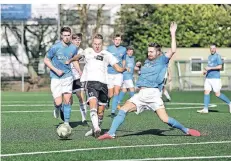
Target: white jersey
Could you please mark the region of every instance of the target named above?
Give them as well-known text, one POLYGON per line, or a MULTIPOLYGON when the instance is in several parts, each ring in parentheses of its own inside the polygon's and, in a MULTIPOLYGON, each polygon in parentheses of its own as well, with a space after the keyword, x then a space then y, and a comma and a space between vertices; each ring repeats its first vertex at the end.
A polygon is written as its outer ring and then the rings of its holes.
POLYGON ((95 51, 91 48, 88 48, 84 50, 84 54, 86 62, 81 78, 81 82, 92 81, 98 81, 105 84, 108 84, 108 75, 107 68, 109 64, 112 66, 117 63, 118 63, 118 60, 109 52, 105 50, 103 50, 99 53, 93 52, 95 51))
MULTIPOLYGON (((75 80, 80 79, 80 74, 79 73, 74 66, 72 62, 71 65, 70 63, 72 71, 74 79, 75 80)), ((83 49, 81 48, 78 49, 78 53, 77 56, 78 54, 83 55, 83 49)))

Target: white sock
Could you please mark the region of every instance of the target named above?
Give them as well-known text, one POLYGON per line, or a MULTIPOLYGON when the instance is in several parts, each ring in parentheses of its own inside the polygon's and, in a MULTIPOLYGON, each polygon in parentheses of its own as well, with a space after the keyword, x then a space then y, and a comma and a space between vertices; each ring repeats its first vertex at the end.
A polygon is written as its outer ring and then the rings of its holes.
POLYGON ((97 110, 96 108, 92 108, 90 111, 90 115, 91 119, 94 129, 99 129, 98 119, 97 110))
POLYGON ((164 90, 164 94, 168 100, 172 100, 171 99, 170 95, 169 95, 167 90, 164 90))
POLYGON ((82 103, 84 104, 80 104, 80 110, 82 118, 82 122, 86 120, 86 116, 87 110, 86 103, 82 103))

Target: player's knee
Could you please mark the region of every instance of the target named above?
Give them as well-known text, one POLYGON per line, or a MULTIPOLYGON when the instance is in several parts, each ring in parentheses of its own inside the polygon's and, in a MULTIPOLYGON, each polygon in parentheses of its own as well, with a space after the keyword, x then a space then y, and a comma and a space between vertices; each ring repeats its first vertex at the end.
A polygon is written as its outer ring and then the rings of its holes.
POLYGON ((210 91, 209 90, 205 90, 204 93, 206 95, 210 94, 210 91))
POLYGON ((215 92, 215 96, 218 97, 219 97, 221 93, 219 92, 215 92))

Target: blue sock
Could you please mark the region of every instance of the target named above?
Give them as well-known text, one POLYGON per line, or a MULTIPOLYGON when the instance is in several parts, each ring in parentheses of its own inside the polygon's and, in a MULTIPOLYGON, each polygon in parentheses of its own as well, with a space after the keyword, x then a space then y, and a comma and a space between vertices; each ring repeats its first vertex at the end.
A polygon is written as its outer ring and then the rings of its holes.
POLYGON ((121 91, 120 90, 118 101, 119 104, 122 102, 125 94, 125 92, 121 91))
POLYGON ((71 113, 71 105, 69 104, 63 104, 64 120, 65 122, 69 122, 71 113))
POLYGON ((108 132, 109 134, 113 136, 114 135, 115 135, 116 130, 117 130, 122 123, 123 123, 126 116, 126 112, 122 110, 119 110, 118 114, 117 115, 113 120, 112 124, 109 131, 108 132))
POLYGON ((208 111, 208 106, 210 102, 210 94, 204 94, 204 109, 207 109, 208 111))
POLYGON ((119 96, 118 95, 114 95, 112 101, 112 108, 111 113, 115 113, 118 103, 118 100, 119 96))
POLYGON ((229 105, 231 102, 225 95, 221 93, 219 97, 217 98, 219 98, 223 101, 229 105))
POLYGON ((134 97, 135 92, 131 92, 131 90, 129 94, 130 94, 130 99, 133 95, 134 97))
POLYGON ((188 128, 186 128, 176 120, 173 118, 169 117, 168 120, 168 125, 174 128, 176 128, 180 130, 186 134, 188 132, 188 128))

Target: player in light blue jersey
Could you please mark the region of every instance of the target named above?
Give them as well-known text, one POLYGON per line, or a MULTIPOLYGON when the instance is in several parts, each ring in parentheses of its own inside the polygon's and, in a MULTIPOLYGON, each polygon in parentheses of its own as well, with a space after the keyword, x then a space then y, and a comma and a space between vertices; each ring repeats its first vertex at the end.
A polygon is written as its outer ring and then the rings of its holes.
MULTIPOLYGON (((108 86, 109 96, 108 106, 109 106, 110 100, 113 96, 112 103, 111 117, 114 117, 118 103, 119 94, 120 90, 123 80, 123 74, 116 71, 113 67, 109 65, 108 68, 108 76, 109 82, 108 86)), ((122 41, 122 37, 120 34, 116 34, 113 38, 113 42, 114 44, 110 46, 108 46, 107 51, 108 51, 114 55, 117 59, 119 63, 118 64, 122 67, 126 66, 125 65, 125 62, 126 48, 120 45, 122 41)))
POLYGON ((199 113, 209 113, 208 106, 210 102, 210 91, 213 90, 216 96, 223 101, 229 105, 229 111, 231 114, 231 101, 225 95, 220 92, 222 85, 221 86, 220 72, 221 68, 222 70, 222 65, 223 63, 221 57, 217 52, 216 49, 216 45, 211 45, 210 48, 211 55, 208 58, 208 65, 205 69, 203 73, 206 77, 204 85, 204 108, 201 110, 196 111, 199 113))
POLYGON ((70 42, 71 40, 71 29, 68 27, 63 27, 61 30, 61 35, 62 41, 60 41, 53 45, 49 50, 44 59, 44 64, 45 62, 46 66, 50 68, 51 85, 51 89, 54 100, 55 108, 54 113, 54 117, 57 118, 59 117, 59 112, 61 113, 61 117, 65 124, 69 125, 70 116, 71 112, 71 108, 70 99, 72 95, 72 91, 73 77, 70 64, 66 64, 66 62, 76 56, 78 51, 77 47, 70 42))
POLYGON ((111 126, 110 130, 106 133, 98 138, 99 140, 110 139, 115 138, 115 134, 120 125, 124 122, 127 112, 137 111, 137 114, 143 112, 144 108, 148 108, 156 113, 160 119, 165 123, 174 128, 180 129, 184 133, 187 135, 200 136, 200 132, 196 130, 187 128, 185 127, 173 118, 169 117, 166 112, 165 107, 161 98, 161 90, 163 86, 164 81, 164 77, 167 69, 167 65, 169 61, 172 56, 176 51, 176 45, 175 34, 177 27, 176 23, 172 22, 170 27, 171 37, 171 49, 165 54, 157 54, 161 51, 161 47, 155 43, 150 43, 148 47, 148 58, 145 62, 143 67, 141 69, 141 73, 137 81, 137 85, 140 89, 139 93, 136 94, 126 102, 124 106, 122 106, 117 115, 114 119, 111 126))
POLYGON ((125 71, 123 74, 123 81, 122 88, 119 94, 118 104, 117 109, 120 109, 120 104, 123 99, 125 94, 126 94, 128 88, 129 90, 130 97, 132 97, 134 95, 135 91, 133 80, 133 77, 135 65, 135 57, 133 56, 134 50, 134 48, 130 46, 128 47, 127 48, 127 53, 125 59, 126 63, 125 64, 126 67, 130 69, 130 71, 125 71))

